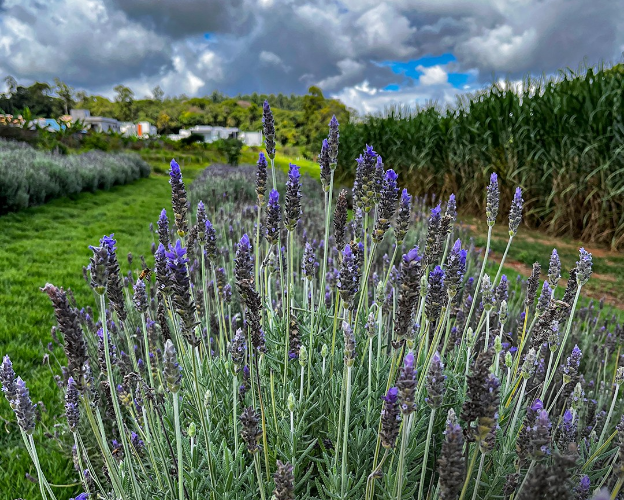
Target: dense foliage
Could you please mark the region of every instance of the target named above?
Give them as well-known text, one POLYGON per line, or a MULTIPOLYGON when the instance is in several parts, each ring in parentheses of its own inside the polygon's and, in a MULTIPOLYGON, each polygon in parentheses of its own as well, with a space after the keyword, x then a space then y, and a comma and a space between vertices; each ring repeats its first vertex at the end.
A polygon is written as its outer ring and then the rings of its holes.
POLYGON ((95 151, 82 154, 65 156, 38 151, 23 143, 0 140, 0 213, 19 210, 30 206, 42 204, 56 197, 73 195, 85 191, 94 191, 100 189, 110 189, 113 185, 124 184, 149 175, 151 167, 137 155, 121 154, 107 154, 95 151))
POLYGON ((0 112, 9 113, 16 116, 24 113, 25 108, 34 117, 51 117, 55 118, 73 108, 88 109, 92 115, 110 117, 123 121, 148 121, 157 126, 159 134, 167 134, 198 125, 237 127, 243 130, 258 131, 262 126, 262 104, 265 99, 272 104, 277 120, 277 141, 284 146, 302 146, 315 147, 320 143, 326 124, 333 114, 346 124, 350 113, 342 103, 333 99, 326 99, 318 87, 310 87, 308 94, 303 96, 276 94, 266 95, 262 94, 240 95, 228 97, 215 90, 210 96, 189 98, 185 95, 166 97, 159 87, 154 88, 151 97, 137 98, 131 88, 120 85, 114 88, 116 95, 113 100, 97 95, 90 95, 83 91, 77 92, 58 79, 54 85, 38 82, 28 87, 20 86, 9 76, 6 80, 9 89, 6 94, 0 94, 0 112))
MULTIPOLYGON (((488 252, 481 256, 455 224, 456 198, 429 210, 426 201, 399 192, 397 175, 368 147, 360 159, 351 201, 343 191, 332 204, 338 126, 334 122, 321 154, 321 185, 301 177, 293 164, 284 183, 261 155, 257 169, 208 168, 187 193, 178 164, 171 163, 172 213, 163 210, 156 226, 152 272, 134 259, 136 272, 121 276, 115 239, 106 235, 92 247, 91 263, 83 271, 99 302, 98 310, 80 309, 70 293, 49 283, 42 290, 50 297, 58 323, 52 338, 64 347, 68 363, 56 380, 65 397, 66 431, 75 444, 73 455, 85 493, 125 499, 154 498, 269 498, 272 491, 276 500, 299 498, 443 498, 588 499, 593 488, 607 486, 616 499, 623 482, 624 433, 617 404, 624 375, 617 346, 623 329, 601 307, 578 308, 579 297, 592 272, 592 256, 582 249, 563 291, 558 253, 553 252, 542 284, 539 265, 527 281, 511 282, 501 273, 503 262, 494 277, 484 273, 488 252), (347 224, 348 203, 354 207, 354 218, 347 224), (189 214, 189 198, 198 210, 189 214)), ((7 355, 0 370, 2 384, 38 473, 42 498, 56 498, 41 469, 33 436, 35 411, 25 382, 15 374, 7 355)), ((483 196, 488 227, 494 226, 502 209, 497 175, 492 174, 483 196)), ((517 189, 509 209, 509 239, 519 230, 523 208, 522 191, 517 189)))
POLYGON ((624 246, 624 101, 622 91, 624 87, 624 65, 617 65, 611 68, 590 68, 581 73, 566 72, 556 79, 526 79, 519 92, 514 86, 496 84, 477 94, 460 98, 456 107, 446 110, 431 107, 415 111, 398 108, 392 109, 382 116, 369 116, 364 121, 344 126, 342 134, 340 164, 353 177, 356 157, 362 143, 372 144, 387 164, 396 168, 417 195, 435 191, 444 197, 454 191, 464 210, 481 211, 484 201, 476 195, 492 167, 501 175, 502 200, 510 201, 516 185, 523 187, 526 200, 525 220, 555 235, 572 235, 586 241, 606 243, 616 249, 624 246))

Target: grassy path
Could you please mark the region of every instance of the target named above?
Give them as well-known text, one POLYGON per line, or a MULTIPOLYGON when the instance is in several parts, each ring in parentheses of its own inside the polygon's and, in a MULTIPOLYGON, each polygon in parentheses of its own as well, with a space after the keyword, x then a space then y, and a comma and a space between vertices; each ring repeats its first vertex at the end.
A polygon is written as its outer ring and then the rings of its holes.
MULTIPOLYGON (((71 477, 71 461, 64 460, 59 440, 49 438, 45 433, 54 434, 54 424, 63 407, 49 367, 41 362, 43 354, 47 351, 54 373, 60 372, 55 357, 62 361, 65 355, 59 347, 50 352, 45 347, 51 339, 50 330, 55 321, 49 298, 39 290, 46 282, 72 289, 80 306, 95 305, 92 293, 82 277, 82 266, 87 265, 91 252, 87 246, 97 244, 102 235, 114 233, 117 240, 122 271, 126 273, 130 269, 125 256, 130 250, 137 258, 142 253, 150 258, 151 234, 148 228, 150 222, 156 222, 161 208, 170 206, 170 189, 167 175, 154 175, 128 185, 116 187, 107 192, 83 193, 73 199, 61 198, 43 206, 0 217, 0 300, 0 354, 10 353, 16 373, 25 379, 34 401, 44 401, 47 408, 35 435, 42 461, 42 467, 51 483, 61 484, 71 477)), ((35 477, 34 468, 24 448, 8 405, 2 403, 0 415, 4 420, 4 432, 0 441, 3 451, 0 455, 0 498, 37 498, 37 486, 24 479, 26 471, 35 477)), ((202 170, 199 166, 185 168, 184 177, 189 182, 202 170)), ((59 500, 80 492, 75 488, 59 488, 59 500)))

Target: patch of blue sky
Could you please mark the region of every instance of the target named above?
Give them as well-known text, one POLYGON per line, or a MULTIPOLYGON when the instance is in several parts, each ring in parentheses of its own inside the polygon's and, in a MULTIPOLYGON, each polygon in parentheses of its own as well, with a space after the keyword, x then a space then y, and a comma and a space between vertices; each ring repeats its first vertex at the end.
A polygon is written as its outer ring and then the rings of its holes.
POLYGON ((400 90, 400 86, 397 84, 390 84, 383 88, 385 89, 382 90, 389 91, 396 91, 400 90))

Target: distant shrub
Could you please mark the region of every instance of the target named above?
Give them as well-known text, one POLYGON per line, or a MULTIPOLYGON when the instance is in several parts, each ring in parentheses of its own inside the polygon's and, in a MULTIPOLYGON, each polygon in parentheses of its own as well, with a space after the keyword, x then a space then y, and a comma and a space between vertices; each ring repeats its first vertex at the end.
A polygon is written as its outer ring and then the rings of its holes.
POLYGON ((38 151, 25 144, 0 140, 0 214, 20 210, 29 206, 42 204, 56 197, 72 195, 85 191, 95 191, 99 189, 110 189, 113 185, 124 184, 149 175, 151 167, 137 155, 119 154, 109 154, 98 151, 92 151, 83 154, 66 156, 58 154, 38 151))

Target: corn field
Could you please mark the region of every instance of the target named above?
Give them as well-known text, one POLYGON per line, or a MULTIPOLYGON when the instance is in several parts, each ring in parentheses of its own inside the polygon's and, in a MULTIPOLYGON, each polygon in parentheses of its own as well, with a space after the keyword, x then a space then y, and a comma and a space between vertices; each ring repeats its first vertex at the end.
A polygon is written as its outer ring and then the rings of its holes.
POLYGON ((444 197, 454 192, 463 209, 476 213, 482 213, 483 200, 477 195, 493 170, 501 177, 502 200, 509 201, 516 186, 522 187, 526 201, 525 221, 532 226, 544 228, 551 235, 570 235, 589 242, 600 242, 618 250, 624 243, 624 65, 611 67, 588 68, 580 72, 564 71, 555 79, 527 78, 518 90, 511 84, 494 84, 484 91, 458 98, 456 106, 445 110, 435 106, 414 110, 398 107, 388 109, 384 115, 367 117, 363 121, 343 126, 339 163, 348 179, 352 179, 355 171, 354 159, 364 143, 372 145, 388 165, 396 169, 415 194, 436 193, 444 197))

